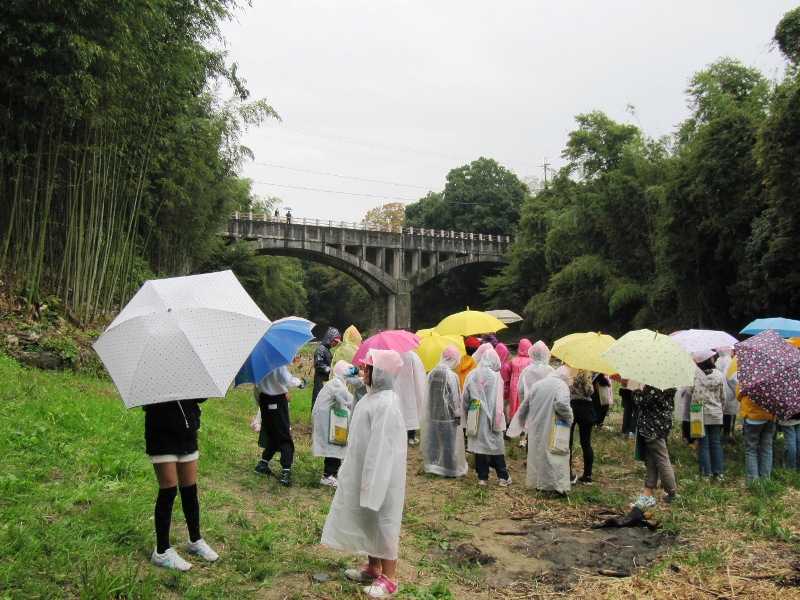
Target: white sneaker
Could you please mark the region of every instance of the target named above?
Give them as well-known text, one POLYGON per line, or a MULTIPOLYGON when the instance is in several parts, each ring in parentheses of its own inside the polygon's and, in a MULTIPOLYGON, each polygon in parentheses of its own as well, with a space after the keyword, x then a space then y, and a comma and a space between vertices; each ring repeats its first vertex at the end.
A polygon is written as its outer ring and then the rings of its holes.
POLYGON ((193 565, 180 557, 174 548, 170 547, 165 552, 160 554, 154 549, 151 559, 152 564, 168 569, 180 571, 189 571, 193 565))
POLYGON ((508 487, 512 484, 512 480, 510 476, 506 479, 499 479, 498 483, 500 487, 508 487))
POLYGON ((203 538, 195 542, 189 542, 187 546, 188 551, 190 554, 194 554, 209 562, 215 562, 220 557, 207 543, 203 538))
POLYGON ((487 486, 488 482, 485 480, 478 480, 478 486, 487 486))
POLYGON ((320 485, 334 488, 338 488, 338 482, 335 476, 323 476, 320 480, 320 485))

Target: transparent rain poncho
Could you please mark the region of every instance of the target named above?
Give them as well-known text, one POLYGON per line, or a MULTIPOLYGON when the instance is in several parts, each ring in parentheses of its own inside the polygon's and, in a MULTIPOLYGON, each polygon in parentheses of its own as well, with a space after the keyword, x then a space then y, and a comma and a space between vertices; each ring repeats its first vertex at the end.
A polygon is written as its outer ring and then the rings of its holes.
POLYGON ((477 435, 468 435, 467 450, 476 454, 493 455, 503 455, 505 451, 503 432, 505 428, 505 420, 503 408, 503 381, 500 375, 500 361, 499 357, 493 348, 489 347, 482 355, 477 368, 467 377, 462 395, 462 408, 465 422, 467 421, 470 404, 476 399, 479 403, 479 421, 477 435))
POLYGON ((353 396, 348 389, 347 383, 352 374, 353 366, 345 361, 339 361, 334 365, 332 379, 325 383, 319 394, 313 407, 312 416, 312 451, 314 456, 344 459, 346 451, 346 446, 330 443, 329 438, 330 418, 331 408, 341 408, 352 409, 354 402, 353 396))
POLYGON ((416 352, 410 351, 400 355, 403 361, 403 366, 396 378, 394 388, 399 401, 399 405, 407 430, 418 430, 420 426, 420 413, 425 394, 427 378, 423 363, 416 352))
POLYGON ((338 486, 323 530, 321 543, 332 548, 393 560, 398 558, 400 532, 405 495, 407 434, 393 389, 396 377, 403 365, 402 357, 394 351, 371 350, 366 362, 373 365, 372 382, 369 392, 356 406, 351 423, 347 450, 338 478, 338 486))
POLYGON ((455 371, 460 361, 460 352, 451 345, 443 351, 441 361, 428 375, 427 390, 421 413, 421 447, 425 472, 447 477, 459 477, 465 475, 468 469, 464 446, 464 438, 460 424, 462 414, 459 381, 455 371))
POLYGON ((554 491, 565 493, 570 490, 570 475, 569 454, 556 454, 550 451, 550 435, 553 428, 555 417, 570 424, 573 419, 570 403, 570 394, 569 387, 562 376, 553 370, 548 376, 524 388, 524 396, 521 404, 510 425, 507 433, 511 437, 516 437, 527 432, 528 440, 527 476, 526 487, 546 491, 554 491))
POLYGON ((724 415, 734 415, 738 414, 739 408, 739 403, 735 393, 736 387, 736 382, 734 378, 728 376, 728 372, 732 361, 732 357, 730 351, 726 349, 720 349, 718 358, 715 365, 722 375, 725 380, 725 385, 723 389, 725 398, 724 411, 724 415))
MULTIPOLYGON (((354 325, 350 325, 344 332, 341 343, 333 349, 332 356, 332 362, 334 365, 341 360, 349 363, 353 363, 353 358, 362 342, 362 335, 354 325)), ((330 378, 334 378, 333 373, 330 378)))
POLYGON ((531 363, 524 369, 519 378, 518 389, 519 398, 523 402, 528 390, 536 383, 553 373, 554 369, 550 365, 550 350, 544 342, 540 340, 530 347, 528 353, 531 363))

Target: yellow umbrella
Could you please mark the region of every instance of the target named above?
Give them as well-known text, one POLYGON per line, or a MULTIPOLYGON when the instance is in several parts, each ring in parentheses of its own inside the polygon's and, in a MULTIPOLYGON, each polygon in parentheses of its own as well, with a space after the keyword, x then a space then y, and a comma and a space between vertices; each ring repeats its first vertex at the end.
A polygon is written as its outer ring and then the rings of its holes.
POLYGON ((629 332, 616 341, 602 355, 622 378, 628 379, 663 390, 675 388, 692 386, 697 367, 691 357, 672 337, 646 329, 629 332))
POLYGON ((342 342, 333 350, 332 363, 334 366, 339 360, 343 360, 351 364, 354 356, 362 342, 362 336, 358 329, 353 324, 344 331, 342 342))
POLYGON ((608 374, 613 374, 618 371, 601 355, 608 350, 615 341, 614 337, 595 332, 587 332, 585 333, 575 333, 562 337, 555 342, 551 351, 552 355, 560 359, 573 368, 608 374))
POLYGON ((452 346, 456 347, 462 356, 466 355, 466 350, 462 336, 441 335, 431 329, 418 331, 417 335, 421 340, 420 344, 415 350, 424 365, 426 372, 430 372, 440 361, 442 353, 447 346, 452 346))
POLYGON ((494 333, 508 327, 503 322, 493 316, 481 311, 473 311, 467 308, 467 310, 449 316, 443 319, 435 328, 436 332, 442 335, 454 335, 467 336, 488 333, 494 333))

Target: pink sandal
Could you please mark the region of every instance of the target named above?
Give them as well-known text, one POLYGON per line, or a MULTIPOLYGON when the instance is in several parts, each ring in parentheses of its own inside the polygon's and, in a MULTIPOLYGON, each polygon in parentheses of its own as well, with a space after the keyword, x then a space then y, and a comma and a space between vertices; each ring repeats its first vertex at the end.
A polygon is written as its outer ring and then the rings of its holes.
POLYGON ((364 593, 370 598, 390 598, 398 591, 398 584, 392 581, 382 574, 369 586, 363 588, 364 593))

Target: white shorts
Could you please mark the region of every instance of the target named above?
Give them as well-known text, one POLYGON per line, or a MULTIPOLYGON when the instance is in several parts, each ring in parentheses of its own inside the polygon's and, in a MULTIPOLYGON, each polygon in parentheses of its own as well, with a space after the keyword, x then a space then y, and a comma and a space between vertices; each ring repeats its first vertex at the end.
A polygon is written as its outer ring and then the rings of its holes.
POLYGON ((150 458, 152 464, 168 463, 172 462, 181 463, 186 463, 198 460, 199 456, 199 450, 192 453, 181 455, 170 454, 158 455, 151 455, 150 458))

